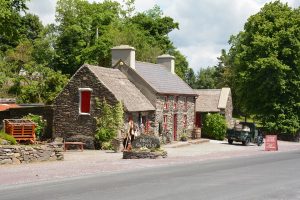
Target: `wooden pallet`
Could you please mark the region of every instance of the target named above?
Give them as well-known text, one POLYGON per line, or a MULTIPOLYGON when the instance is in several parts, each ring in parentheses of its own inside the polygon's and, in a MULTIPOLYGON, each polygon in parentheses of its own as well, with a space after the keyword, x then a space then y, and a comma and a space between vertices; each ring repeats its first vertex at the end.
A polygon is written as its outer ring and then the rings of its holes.
POLYGON ((30 141, 31 143, 35 143, 36 139, 35 133, 35 129, 36 125, 31 120, 17 119, 6 119, 4 120, 5 128, 5 132, 8 134, 12 135, 18 142, 23 141, 30 141))

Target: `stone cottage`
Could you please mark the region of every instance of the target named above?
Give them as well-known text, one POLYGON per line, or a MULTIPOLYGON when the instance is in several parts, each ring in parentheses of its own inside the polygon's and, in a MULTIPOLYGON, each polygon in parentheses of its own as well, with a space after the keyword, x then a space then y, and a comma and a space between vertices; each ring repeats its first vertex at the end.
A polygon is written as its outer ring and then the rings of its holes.
POLYGON ((157 58, 157 64, 135 61, 135 48, 126 45, 122 45, 117 47, 112 48, 112 68, 105 68, 97 66, 84 65, 75 73, 61 93, 59 94, 54 103, 54 122, 55 136, 61 136, 68 140, 77 140, 85 142, 91 147, 93 146, 93 140, 96 127, 96 122, 94 118, 100 114, 95 105, 96 98, 100 99, 105 98, 109 103, 114 104, 118 101, 123 102, 126 112, 125 121, 132 119, 143 130, 158 135, 160 130, 171 133, 171 140, 178 140, 182 132, 190 132, 194 126, 195 104, 197 93, 175 74, 175 66, 174 57, 169 55, 162 55, 157 58))
POLYGON ((126 45, 122 45, 112 48, 112 63, 113 67, 118 69, 124 73, 127 77, 145 96, 155 108, 155 113, 154 117, 151 121, 151 127, 156 135, 161 130, 164 132, 169 132, 172 136, 171 140, 178 140, 181 134, 185 132, 190 133, 194 126, 195 102, 197 94, 193 89, 175 74, 175 64, 174 57, 169 55, 162 55, 157 57, 157 64, 144 62, 136 61, 135 56, 135 48, 126 45))
POLYGON ((202 126, 203 116, 208 113, 219 113, 225 116, 226 121, 228 126, 231 127, 232 125, 232 115, 233 107, 232 102, 231 89, 229 88, 224 88, 220 89, 201 89, 193 90, 199 95, 196 101, 196 106, 195 110, 196 114, 195 126, 201 128, 202 126))
POLYGON ((54 129, 56 137, 62 137, 69 141, 81 141, 85 142, 87 148, 94 148, 94 136, 96 129, 96 122, 95 117, 99 116, 100 112, 96 105, 97 100, 101 100, 104 98, 109 104, 115 104, 119 101, 123 102, 126 115, 137 116, 141 113, 147 116, 154 115, 155 108, 150 102, 127 78, 120 70, 89 65, 85 64, 73 75, 69 82, 63 90, 57 97, 54 102, 54 129))

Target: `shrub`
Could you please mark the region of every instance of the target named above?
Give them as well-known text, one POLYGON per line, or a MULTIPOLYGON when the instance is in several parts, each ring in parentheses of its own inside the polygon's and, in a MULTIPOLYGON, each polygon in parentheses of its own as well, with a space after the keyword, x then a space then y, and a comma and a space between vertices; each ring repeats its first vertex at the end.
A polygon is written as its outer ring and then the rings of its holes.
POLYGON ((123 114, 124 116, 123 106, 121 102, 119 102, 114 106, 109 105, 104 98, 102 102, 100 102, 97 98, 96 100, 96 104, 98 108, 101 112, 100 116, 96 118, 97 126, 96 132, 95 134, 95 138, 100 144, 102 147, 102 143, 107 142, 111 142, 113 138, 115 138, 117 134, 117 131, 120 129, 124 122, 123 121, 123 114))
POLYGON ((207 114, 204 119, 203 130, 203 131, 207 137, 212 138, 210 139, 222 140, 225 138, 227 127, 225 117, 219 114, 207 114))
POLYGON ((40 139, 42 136, 44 132, 44 129, 46 125, 46 120, 43 119, 42 116, 31 114, 29 114, 22 118, 27 119, 32 121, 36 124, 35 133, 37 138, 40 139))
POLYGON ((101 149, 104 150, 113 150, 113 146, 112 146, 111 142, 103 142, 101 145, 101 149))
POLYGON ((17 144, 16 139, 12 136, 8 134, 7 135, 4 131, 0 131, 0 139, 2 139, 8 141, 9 143, 14 145, 17 144))

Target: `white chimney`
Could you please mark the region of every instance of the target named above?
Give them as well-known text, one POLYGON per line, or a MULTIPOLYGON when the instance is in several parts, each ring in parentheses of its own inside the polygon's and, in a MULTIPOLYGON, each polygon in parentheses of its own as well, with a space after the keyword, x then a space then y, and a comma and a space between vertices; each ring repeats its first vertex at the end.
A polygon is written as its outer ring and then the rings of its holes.
POLYGON ((163 54, 165 55, 158 56, 157 59, 157 63, 165 66, 167 70, 171 72, 173 74, 175 74, 175 57, 168 54, 163 54))
POLYGON ((119 46, 114 47, 111 49, 112 59, 112 66, 116 66, 114 65, 121 60, 127 65, 134 69, 135 69, 135 48, 128 45, 121 45, 119 46))

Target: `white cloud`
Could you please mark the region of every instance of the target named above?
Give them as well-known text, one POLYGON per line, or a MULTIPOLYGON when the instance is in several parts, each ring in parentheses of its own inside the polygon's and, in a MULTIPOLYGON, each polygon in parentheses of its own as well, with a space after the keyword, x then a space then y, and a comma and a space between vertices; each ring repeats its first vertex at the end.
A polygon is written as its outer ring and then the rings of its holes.
POLYGON ((28 3, 29 11, 39 16, 44 25, 55 22, 55 12, 56 0, 32 0, 28 3))
MULTIPOLYGON (((200 68, 214 65, 218 62, 217 57, 220 55, 221 49, 229 49, 228 41, 231 35, 235 35, 242 30, 244 25, 248 18, 250 16, 258 12, 263 5, 271 0, 214 0, 136 0, 135 5, 137 11, 144 11, 151 8, 156 4, 161 7, 165 15, 174 18, 180 25, 180 30, 175 30, 169 35, 175 45, 187 58, 191 67, 197 72, 200 68)), ((56 0, 32 0, 29 7, 32 12, 39 15, 44 24, 47 23, 53 23, 55 16, 55 8, 56 0)), ((282 2, 287 2, 289 6, 294 7, 300 6, 300 0, 282 0, 282 2)), ((124 0, 116 0, 121 4, 124 0)), ((97 0, 97 2, 101 2, 103 0, 97 0)), ((91 2, 94 0, 88 0, 91 2)))

